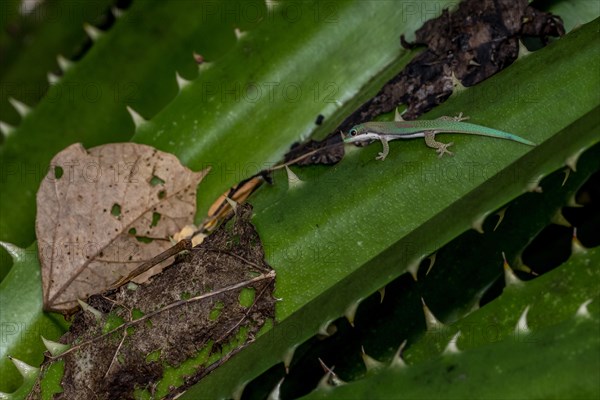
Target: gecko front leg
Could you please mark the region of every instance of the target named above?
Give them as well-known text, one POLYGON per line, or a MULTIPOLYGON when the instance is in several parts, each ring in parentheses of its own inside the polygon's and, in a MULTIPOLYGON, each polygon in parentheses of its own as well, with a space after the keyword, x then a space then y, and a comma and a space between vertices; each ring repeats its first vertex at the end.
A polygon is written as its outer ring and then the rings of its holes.
POLYGON ((454 154, 446 149, 455 143, 451 142, 446 144, 439 142, 435 140, 435 133, 432 131, 425 131, 424 136, 425 142, 428 147, 436 149, 439 159, 445 154, 452 155, 454 154))
POLYGON ((387 139, 383 136, 380 135, 378 138, 381 142, 382 143, 383 151, 378 153, 378 155, 375 160, 381 160, 381 161, 385 160, 385 159, 389 153, 389 145, 387 139))

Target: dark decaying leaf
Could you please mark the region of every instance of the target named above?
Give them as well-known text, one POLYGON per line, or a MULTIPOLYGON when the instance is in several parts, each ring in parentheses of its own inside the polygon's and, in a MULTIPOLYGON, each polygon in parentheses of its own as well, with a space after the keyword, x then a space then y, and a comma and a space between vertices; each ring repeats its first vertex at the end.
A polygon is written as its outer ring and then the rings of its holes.
MULTIPOLYGON (((250 222, 252 210, 250 205, 239 206, 235 216, 225 222, 201 244, 177 258, 175 262, 146 283, 139 285, 129 284, 112 291, 90 297, 87 302, 102 313, 100 318, 83 309, 75 315, 70 331, 63 336, 60 341, 73 346, 59 357, 65 361, 65 370, 61 385, 64 391, 57 399, 115 399, 132 398, 134 388, 145 389, 152 393, 166 366, 177 366, 210 347, 209 354, 219 352, 222 346, 236 339, 241 341, 237 347, 214 364, 198 367, 196 373, 186 379, 184 386, 172 391, 171 395, 198 381, 217 365, 251 341, 267 321, 274 318, 275 300, 273 296, 275 273, 264 260, 264 252, 259 236, 250 222), (240 304, 241 290, 251 290, 255 293, 251 304, 240 304), (148 357, 153 351, 156 357, 149 361, 148 357)), ((37 385, 29 398, 39 398, 40 391, 37 385)), ((45 370, 54 360, 48 357, 42 366, 45 370)))
POLYGON ((382 114, 392 111, 400 104, 407 104, 403 119, 412 120, 442 103, 454 92, 453 74, 464 86, 472 86, 494 75, 514 62, 518 58, 519 42, 525 36, 538 37, 546 44, 548 36, 561 36, 565 33, 561 18, 538 10, 528 5, 527 0, 467 0, 461 2, 453 13, 445 9, 440 17, 429 20, 417 31, 415 43, 409 43, 402 37, 401 42, 404 47, 428 46, 425 50, 414 58, 402 71, 384 85, 377 94, 348 117, 338 128, 322 141, 313 140, 293 147, 285 156, 286 162, 320 148, 319 152, 301 160, 297 165, 334 164, 343 157, 343 148, 329 147, 339 136, 339 131, 347 132, 353 125, 369 121, 382 114))
MULTIPOLYGON (((85 150, 81 144, 74 144, 61 151, 53 158, 50 169, 37 194, 36 232, 43 280, 44 307, 48 310, 65 312, 77 306, 76 300, 104 290, 120 277, 126 275, 140 264, 171 246, 170 237, 192 222, 196 207, 196 187, 208 171, 194 172, 183 166, 175 156, 144 145, 132 143, 113 143, 85 150)), ((169 263, 157 266, 136 281, 141 282, 169 263)))

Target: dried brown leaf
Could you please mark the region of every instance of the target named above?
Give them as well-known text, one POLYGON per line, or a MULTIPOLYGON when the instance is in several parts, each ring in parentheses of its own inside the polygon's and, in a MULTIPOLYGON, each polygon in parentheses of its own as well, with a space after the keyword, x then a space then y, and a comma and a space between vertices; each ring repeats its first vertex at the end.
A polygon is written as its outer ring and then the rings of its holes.
MULTIPOLYGON (((196 205, 196 187, 208 171, 194 172, 181 165, 175 156, 157 150, 149 146, 131 143, 116 143, 95 147, 86 151, 81 144, 73 144, 56 155, 51 162, 51 167, 37 194, 36 231, 42 272, 44 307, 48 310, 64 312, 77 306, 76 300, 104 290, 120 277, 127 274, 141 263, 172 246, 169 237, 193 221, 196 205)), ((143 281, 167 264, 163 263, 136 280, 143 281)))
MULTIPOLYGON (((145 284, 123 286, 89 298, 88 302, 100 317, 82 309, 75 316, 69 331, 59 341, 71 345, 70 349, 55 358, 48 357, 41 367, 44 372, 57 360, 64 361, 64 374, 60 383, 63 392, 55 396, 55 400, 124 399, 132 398, 136 388, 148 390, 153 397, 167 366, 176 367, 205 351, 210 359, 213 354, 221 354, 217 362, 200 361, 193 374, 183 378, 183 386, 170 388, 167 398, 173 398, 203 377, 253 340, 266 323, 275 317, 275 300, 273 294, 276 272, 264 261, 264 250, 258 234, 250 221, 252 209, 249 204, 239 206, 236 215, 223 223, 200 245, 177 257, 176 261, 145 284), (254 293, 251 301, 242 301, 243 291, 254 293)), ((41 399, 39 380, 28 399, 41 399)))

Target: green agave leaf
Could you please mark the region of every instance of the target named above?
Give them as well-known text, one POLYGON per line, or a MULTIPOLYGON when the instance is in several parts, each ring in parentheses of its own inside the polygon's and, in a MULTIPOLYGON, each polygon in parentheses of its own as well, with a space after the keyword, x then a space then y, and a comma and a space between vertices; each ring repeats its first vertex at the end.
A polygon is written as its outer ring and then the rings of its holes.
POLYGON ((42 312, 42 292, 40 267, 37 255, 37 246, 34 244, 26 249, 22 249, 4 242, 3 246, 13 256, 14 266, 6 277, 0 284, 0 332, 2 339, 0 343, 0 374, 2 378, 0 385, 0 392, 13 392, 21 385, 22 377, 7 356, 12 356, 30 365, 39 366, 43 360, 44 347, 41 336, 51 340, 56 340, 60 337, 67 327, 61 315, 46 313, 42 312))
POLYGON ((113 2, 112 0, 95 0, 93 1, 50 1, 41 3, 27 15, 21 15, 17 6, 8 12, 9 4, 1 6, 8 13, 1 19, 6 21, 11 20, 9 30, 18 29, 18 39, 10 38, 3 28, 0 35, 5 36, 0 48, 3 53, 3 60, 0 72, 3 88, 0 94, 0 113, 2 121, 16 126, 20 118, 8 100, 9 95, 31 106, 37 103, 49 87, 47 72, 55 72, 60 69, 57 63, 57 55, 62 55, 68 58, 78 55, 85 41, 86 37, 83 27, 84 22, 94 25, 102 21, 102 18, 113 2))
MULTIPOLYGON (((494 294, 499 292, 505 279, 502 266, 503 252, 514 267, 520 258, 538 273, 542 273, 535 250, 529 245, 525 256, 522 249, 554 220, 557 213, 593 173, 600 169, 600 143, 580 156, 576 172, 571 171, 565 179, 565 169, 556 171, 541 181, 542 193, 524 193, 502 209, 503 219, 496 212, 483 223, 484 235, 472 230, 463 233, 436 252, 433 267, 428 258, 420 267, 417 281, 405 274, 387 284, 383 298, 377 291, 361 302, 354 316, 352 327, 346 317, 333 321, 337 330, 334 336, 318 340, 314 337, 299 346, 281 388, 282 397, 295 398, 308 393, 324 375, 317 359, 334 368, 338 378, 348 382, 365 376, 365 364, 360 356, 362 348, 369 356, 386 363, 393 357, 402 341, 407 340, 406 360, 414 363, 413 345, 429 350, 426 354, 419 353, 419 362, 424 361, 439 355, 457 330, 426 332, 421 299, 423 298, 437 319, 446 324, 451 324, 471 313, 494 294), (430 341, 439 337, 440 344, 430 341)), ((274 367, 249 384, 243 393, 246 398, 264 398, 283 375, 283 368, 274 367)), ((557 243, 547 244, 542 257, 555 259, 564 253, 570 254, 569 243, 561 240, 557 243), (547 251, 550 246, 556 251, 547 251)), ((476 325, 470 324, 463 334, 485 334, 476 325)), ((500 338, 495 325, 491 325, 488 334, 500 338)), ((581 234, 586 232, 586 224, 577 224, 577 231, 581 234)), ((572 229, 562 227, 567 240, 572 234, 572 229)), ((520 277, 532 279, 533 275, 521 272, 520 277)))
MULTIPOLYGON (((197 74, 197 65, 192 56, 193 51, 201 52, 208 60, 218 58, 234 45, 235 39, 230 19, 240 15, 220 13, 218 18, 207 18, 207 12, 214 9, 214 2, 208 0, 191 4, 187 2, 136 2, 108 32, 100 37, 83 59, 72 66, 58 84, 54 85, 37 107, 31 111, 0 149, 2 195, 0 199, 0 239, 25 247, 34 241, 35 193, 46 172, 48 163, 57 152, 75 142, 82 142, 86 148, 104 143, 128 140, 133 133, 134 125, 125 107, 129 104, 144 117, 154 114, 177 93, 176 71, 188 78, 197 74)), ((0 271, 8 270, 7 257, 0 257, 0 271)), ((247 29, 254 23, 244 19, 239 25, 247 29)), ((229 2, 232 8, 240 2, 229 2)))
MULTIPOLYGON (((235 50, 205 70, 154 118, 140 126, 132 140, 176 154, 183 163, 194 169, 212 166, 211 172, 204 181, 198 202, 198 214, 202 216, 217 197, 231 186, 280 160, 293 142, 308 137, 316 128, 315 121, 321 113, 327 122, 333 114, 339 122, 341 107, 350 104, 356 108, 360 103, 354 97, 359 90, 396 60, 401 53, 398 43, 400 33, 413 31, 422 23, 416 18, 406 19, 404 7, 394 2, 344 2, 290 1, 275 5, 265 24, 241 38, 235 50), (290 19, 291 12, 298 16, 290 19)), ((451 2, 436 3, 440 7, 451 2)))
POLYGON ((391 155, 382 163, 374 159, 379 149, 373 146, 348 152, 347 158, 333 168, 309 168, 295 172, 305 183, 288 190, 283 173, 275 175, 275 186, 262 189, 253 200, 256 212, 255 222, 267 250, 267 258, 278 274, 276 295, 284 300, 277 305, 280 324, 189 391, 189 398, 198 395, 219 397, 229 395, 232 390, 283 359, 290 349, 309 338, 323 326, 342 315, 354 302, 373 293, 393 279, 418 265, 421 259, 471 226, 478 226, 488 214, 523 192, 536 189, 540 179, 600 139, 597 131, 599 106, 597 95, 586 88, 599 86, 599 77, 586 67, 598 59, 600 47, 593 38, 599 22, 594 21, 551 45, 518 61, 515 65, 483 83, 451 99, 429 116, 454 115, 461 111, 471 116, 473 122, 515 133, 539 143, 533 150, 515 143, 465 135, 449 137, 455 142, 456 157, 438 160, 433 152, 418 141, 392 143, 391 155))
POLYGON ((600 349, 600 339, 597 334, 600 324, 599 292, 596 283, 600 276, 600 270, 595 267, 600 261, 600 248, 585 250, 579 248, 565 264, 541 277, 518 286, 508 286, 499 298, 443 331, 432 331, 408 350, 406 356, 409 366, 388 368, 370 377, 335 388, 328 387, 317 390, 304 398, 441 398, 597 398, 600 392, 596 377, 600 371, 600 362, 597 356, 600 349), (459 352, 444 350, 457 331, 460 335, 454 342, 459 352), (438 356, 423 362, 419 362, 425 354, 436 352, 438 356), (524 330, 522 316, 525 311, 528 329, 524 330))

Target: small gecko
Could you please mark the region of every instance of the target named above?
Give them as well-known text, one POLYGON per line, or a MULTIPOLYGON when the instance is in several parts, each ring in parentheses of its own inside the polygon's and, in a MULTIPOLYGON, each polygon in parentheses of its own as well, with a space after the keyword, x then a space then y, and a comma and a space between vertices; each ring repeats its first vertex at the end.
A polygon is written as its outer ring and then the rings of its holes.
POLYGON ((461 122, 469 117, 463 117, 462 113, 456 117, 442 117, 436 120, 409 121, 369 122, 356 125, 351 129, 344 139, 344 143, 370 143, 376 140, 381 140, 383 150, 375 159, 384 160, 389 153, 389 147, 388 142, 392 140, 403 139, 424 138, 427 146, 435 149, 440 158, 445 154, 454 155, 447 148, 453 145, 453 142, 447 143, 442 143, 435 140, 435 135, 439 133, 458 133, 479 135, 511 140, 528 145, 535 146, 535 143, 510 133, 474 124, 461 122))

